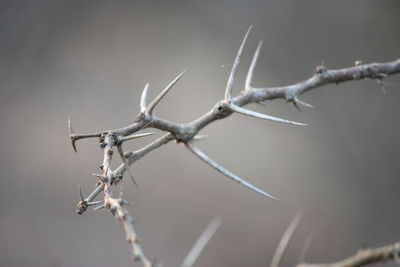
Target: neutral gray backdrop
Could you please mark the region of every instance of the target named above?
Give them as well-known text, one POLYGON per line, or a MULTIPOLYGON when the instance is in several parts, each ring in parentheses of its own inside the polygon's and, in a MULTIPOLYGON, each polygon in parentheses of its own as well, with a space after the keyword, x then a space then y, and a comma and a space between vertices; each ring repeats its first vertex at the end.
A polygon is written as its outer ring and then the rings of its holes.
MULTIPOLYGON (((0 266, 141 266, 131 261, 121 226, 105 211, 76 215, 74 209, 79 198, 77 188, 79 182, 87 194, 96 181, 89 174, 98 170, 102 154, 95 140, 78 142, 79 154, 73 152, 68 138, 67 118, 71 117, 76 132, 88 132, 124 126, 131 123, 138 111, 140 92, 146 82, 150 82, 150 97, 154 96, 185 67, 189 71, 156 109, 157 116, 179 122, 187 122, 203 114, 222 98, 227 77, 241 39, 249 25, 254 25, 240 68, 236 92, 241 90, 246 72, 258 40, 265 40, 254 78, 256 87, 286 85, 309 77, 317 65, 323 63, 331 69, 354 65, 355 60, 384 62, 399 58, 400 24, 400 2, 395 0, 369 1, 132 1, 4 1, 0 1, 0 113, 2 154, 0 161, 0 266)), ((151 153, 137 163, 132 169, 140 186, 136 189, 128 178, 123 183, 124 196, 136 204, 129 210, 137 220, 136 226, 146 253, 155 257, 166 266, 178 266, 204 228, 215 217, 222 218, 222 224, 195 266, 267 266, 278 242, 288 223, 299 210, 305 209, 304 218, 286 254, 282 267, 296 263, 302 244, 310 232, 315 232, 309 256, 310 261, 331 261, 344 258, 364 246, 380 246, 400 239, 399 190, 400 76, 386 79, 387 94, 383 94, 376 81, 362 81, 324 87, 306 94, 302 99, 316 106, 301 113, 280 99, 263 106, 251 106, 254 110, 310 124, 306 127, 289 126, 235 115, 206 127, 201 133, 211 134, 211 139, 198 144, 201 148, 224 166, 282 200, 278 202, 263 198, 220 175, 181 146, 171 143, 151 153)), ((127 145, 129 149, 138 148, 151 141, 151 137, 127 145)))

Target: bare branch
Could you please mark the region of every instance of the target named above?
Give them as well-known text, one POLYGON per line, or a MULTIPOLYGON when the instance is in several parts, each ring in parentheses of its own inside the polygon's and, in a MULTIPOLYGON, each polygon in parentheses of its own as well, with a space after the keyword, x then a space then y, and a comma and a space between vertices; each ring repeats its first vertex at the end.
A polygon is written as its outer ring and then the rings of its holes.
POLYGON ((193 266, 196 261, 201 253, 207 245, 210 240, 221 225, 221 220, 216 218, 215 219, 210 222, 210 223, 198 239, 184 260, 181 266, 182 267, 189 267, 193 266))
POLYGON ((284 253, 293 235, 297 228, 302 217, 302 212, 296 215, 292 220, 282 237, 278 245, 274 255, 271 262, 270 267, 278 267, 282 259, 284 253))
MULTIPOLYGON (((391 62, 366 64, 357 63, 354 67, 335 70, 328 70, 324 67, 318 67, 315 74, 307 80, 283 87, 263 88, 253 88, 252 83, 256 62, 261 49, 261 41, 258 45, 249 68, 244 89, 236 98, 232 96, 233 87, 241 56, 247 39, 251 29, 251 26, 247 31, 240 46, 227 82, 224 99, 219 101, 212 109, 190 123, 178 123, 159 118, 153 115, 154 108, 182 76, 184 72, 179 75, 147 106, 148 83, 144 87, 140 101, 140 112, 132 124, 119 129, 110 130, 89 134, 74 134, 69 118, 68 122, 69 134, 73 148, 76 152, 76 140, 95 137, 100 138, 100 146, 103 151, 102 174, 97 176, 100 180, 93 191, 85 199, 80 189, 80 200, 77 206, 77 213, 81 214, 86 211, 88 206, 99 204, 103 201, 93 201, 102 191, 104 196, 104 205, 97 207, 96 210, 104 207, 110 210, 116 218, 122 222, 128 239, 131 244, 133 254, 146 266, 152 266, 151 262, 145 257, 141 248, 138 244, 136 235, 131 218, 122 206, 129 203, 120 198, 116 199, 111 197, 110 187, 121 181, 124 172, 128 170, 129 166, 150 152, 173 140, 178 143, 182 143, 199 158, 226 176, 244 186, 262 195, 273 199, 277 198, 257 188, 221 166, 196 147, 193 142, 203 138, 198 135, 199 131, 213 122, 227 117, 236 112, 246 115, 273 121, 298 125, 304 124, 259 113, 243 108, 247 104, 280 98, 292 103, 298 108, 298 104, 309 107, 313 106, 299 100, 299 96, 308 91, 330 84, 336 84, 347 81, 366 79, 373 79, 379 82, 386 77, 393 74, 400 73, 400 59, 391 62), (134 134, 146 127, 158 129, 165 132, 165 135, 142 148, 133 152, 124 153, 121 146, 123 142, 150 134, 134 134), (114 172, 111 168, 113 150, 116 145, 123 162, 114 172)), ((272 261, 279 263, 285 248, 293 232, 284 235, 277 250, 278 255, 272 261)), ((294 231, 298 223, 294 226, 290 225, 287 231, 294 231)))
POLYGON ((232 97, 232 93, 234 84, 234 82, 237 72, 238 66, 240 62, 240 58, 242 54, 244 47, 245 44, 249 34, 252 28, 252 26, 250 26, 247 31, 243 39, 238 51, 234 62, 231 70, 230 75, 228 79, 226 88, 225 93, 225 98, 224 98, 226 102, 230 102, 232 97))
POLYGON ((279 199, 265 192, 244 180, 235 174, 227 170, 223 167, 221 166, 205 154, 195 146, 192 142, 188 142, 187 144, 186 142, 186 147, 198 157, 205 162, 215 169, 229 178, 249 189, 258 193, 264 196, 275 200, 279 200, 279 199))

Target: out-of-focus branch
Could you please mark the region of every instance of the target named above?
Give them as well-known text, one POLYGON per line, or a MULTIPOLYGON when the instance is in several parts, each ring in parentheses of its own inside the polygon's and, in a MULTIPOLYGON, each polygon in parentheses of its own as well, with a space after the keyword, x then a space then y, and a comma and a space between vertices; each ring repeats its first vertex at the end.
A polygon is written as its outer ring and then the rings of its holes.
MULTIPOLYGON (((83 214, 89 206, 99 204, 94 200, 102 191, 104 196, 103 201, 103 207, 114 207, 113 215, 119 219, 130 236, 130 240, 136 239, 132 225, 125 218, 129 216, 116 199, 111 197, 111 186, 120 182, 128 167, 148 153, 174 140, 178 143, 182 143, 198 157, 226 176, 253 191, 270 198, 277 199, 219 165, 192 143, 200 139, 198 133, 205 127, 213 122, 227 117, 234 113, 239 113, 244 115, 266 120, 295 125, 306 125, 300 123, 252 111, 244 108, 248 104, 281 98, 297 106, 302 105, 310 108, 312 106, 300 100, 299 96, 310 90, 330 84, 336 84, 347 81, 366 79, 374 79, 380 82, 383 78, 400 72, 400 59, 391 62, 383 63, 362 64, 358 63, 353 67, 334 70, 329 70, 322 66, 318 67, 312 77, 307 80, 289 86, 268 88, 258 88, 252 87, 253 74, 261 47, 261 42, 257 47, 250 65, 244 88, 235 98, 233 94, 234 83, 243 50, 251 29, 251 26, 243 39, 233 64, 225 90, 224 99, 216 103, 213 108, 203 115, 191 122, 185 123, 178 123, 159 118, 153 114, 155 107, 172 88, 182 76, 184 72, 180 74, 162 90, 160 94, 147 105, 148 84, 144 87, 140 103, 140 110, 134 123, 123 128, 107 130, 89 134, 77 134, 73 132, 70 119, 68 125, 69 133, 73 148, 76 152, 76 141, 88 138, 99 138, 100 146, 103 151, 103 161, 101 165, 102 174, 96 175, 99 179, 95 189, 85 198, 81 192, 81 199, 77 206, 77 214, 83 214), (122 149, 122 143, 149 134, 134 134, 145 128, 153 128, 163 131, 165 135, 137 151, 124 153, 122 149), (114 146, 122 158, 122 163, 116 170, 112 170, 111 162, 113 158, 114 146)), ((139 247, 135 242, 132 248, 135 258, 139 258, 145 266, 152 266, 139 247), (138 252, 144 255, 136 257, 138 252)))
POLYGON ((316 264, 310 263, 301 263, 295 267, 357 267, 364 266, 375 263, 382 263, 387 261, 394 260, 399 263, 398 259, 400 256, 400 242, 396 243, 377 248, 371 249, 366 249, 360 250, 352 256, 341 261, 336 262, 332 263, 320 263, 316 264))
POLYGON ((302 213, 303 212, 299 213, 294 217, 284 233, 278 245, 273 257, 271 261, 270 267, 278 267, 282 259, 284 253, 290 241, 300 222, 302 217, 302 213))
POLYGON ((216 218, 214 220, 210 222, 210 223, 198 239, 190 251, 185 258, 181 266, 182 267, 191 267, 196 261, 199 256, 207 245, 210 240, 215 233, 218 229, 221 224, 221 220, 216 218))

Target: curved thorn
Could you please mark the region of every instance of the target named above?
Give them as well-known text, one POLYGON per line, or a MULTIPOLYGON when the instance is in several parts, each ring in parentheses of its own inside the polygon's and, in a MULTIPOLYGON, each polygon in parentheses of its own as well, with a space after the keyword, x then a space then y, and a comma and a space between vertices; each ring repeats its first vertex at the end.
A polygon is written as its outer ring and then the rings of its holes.
POLYGON ((80 196, 81 201, 84 202, 84 199, 83 194, 81 189, 81 185, 79 183, 78 185, 78 189, 80 196))
POLYGON ((147 97, 149 85, 149 83, 146 83, 146 84, 143 90, 141 95, 140 106, 140 112, 144 113, 146 109, 147 97))
POLYGON ((138 186, 138 185, 135 180, 133 176, 130 172, 129 170, 129 166, 124 155, 124 153, 122 149, 122 147, 123 146, 119 145, 118 144, 117 149, 125 167, 126 171, 131 178, 135 185, 138 186))
POLYGON ((257 47, 255 52, 251 63, 248 71, 245 83, 245 91, 248 91, 252 89, 252 81, 254 73, 254 71, 257 61, 263 41, 260 41, 257 47))
POLYGON ((69 133, 71 141, 72 146, 75 152, 77 152, 76 144, 76 140, 77 141, 81 139, 89 138, 100 137, 101 135, 101 133, 83 134, 74 134, 72 126, 71 120, 72 119, 68 118, 68 125, 69 133))
POLYGON ((156 133, 153 132, 149 132, 151 133, 144 133, 132 135, 124 137, 118 137, 118 141, 122 143, 122 142, 142 137, 153 135, 156 133))
POLYGON ((182 267, 189 267, 193 266, 197 259, 208 243, 220 226, 221 224, 221 220, 217 218, 214 218, 200 236, 190 251, 185 258, 181 266, 182 267))
POLYGON ((282 257, 289 243, 291 238, 296 230, 301 220, 303 213, 304 212, 299 212, 292 220, 288 226, 281 239, 278 245, 274 255, 271 262, 270 267, 278 267, 282 259, 282 257))
POLYGON ((202 160, 208 164, 219 172, 223 174, 229 178, 249 189, 258 193, 264 196, 275 200, 279 200, 279 199, 265 192, 253 185, 244 180, 235 174, 229 171, 223 167, 221 166, 208 156, 196 147, 192 142, 188 142, 187 144, 186 142, 186 147, 193 153, 202 160))
POLYGON ((253 111, 242 108, 236 105, 231 104, 231 105, 228 106, 234 111, 241 114, 245 115, 262 119, 269 120, 277 122, 291 124, 303 126, 306 126, 307 124, 291 121, 267 115, 253 111))
POLYGON ((150 114, 152 113, 155 107, 159 102, 165 95, 175 84, 183 75, 186 71, 187 70, 184 70, 169 84, 165 87, 162 91, 147 107, 144 112, 146 112, 150 114))
POLYGON ((229 76, 225 92, 225 98, 224 96, 225 101, 230 101, 232 97, 232 93, 234 82, 236 75, 238 67, 243 50, 245 44, 249 34, 252 28, 252 26, 250 26, 245 35, 240 46, 238 51, 229 76))

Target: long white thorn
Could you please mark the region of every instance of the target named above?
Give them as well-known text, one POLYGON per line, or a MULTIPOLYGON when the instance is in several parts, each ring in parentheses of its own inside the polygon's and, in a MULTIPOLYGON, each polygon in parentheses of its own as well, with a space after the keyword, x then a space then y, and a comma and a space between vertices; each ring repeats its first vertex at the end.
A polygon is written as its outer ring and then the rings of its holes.
POLYGON ((152 113, 155 107, 159 102, 165 95, 175 84, 183 75, 186 71, 187 70, 184 70, 169 84, 165 87, 161 93, 148 105, 144 112, 146 112, 150 114, 152 113))
POLYGON ((211 221, 207 227, 198 239, 190 251, 185 258, 181 266, 182 267, 192 267, 208 243, 220 226, 221 224, 221 220, 217 218, 216 218, 211 221))
POLYGON ((133 139, 144 137, 156 134, 152 132, 148 133, 144 133, 131 135, 130 136, 118 137, 118 141, 121 142, 123 142, 133 139))
POLYGON ((275 117, 268 115, 245 109, 233 104, 232 104, 228 106, 234 111, 241 114, 257 118, 274 121, 277 122, 289 124, 304 126, 308 125, 307 124, 291 121, 275 117))
POLYGON ((141 95, 140 106, 140 112, 143 113, 145 112, 147 103, 147 97, 149 85, 149 83, 146 83, 146 84, 143 90, 141 95))
POLYGON ((265 192, 253 185, 244 180, 235 174, 229 171, 217 163, 212 159, 196 147, 192 142, 188 142, 187 144, 186 142, 186 147, 193 153, 202 160, 208 164, 219 172, 223 174, 229 178, 249 189, 258 193, 264 196, 275 200, 279 200, 279 199, 265 192))
POLYGON ((238 67, 243 50, 245 44, 249 34, 252 28, 252 26, 250 26, 245 35, 237 53, 236 57, 231 70, 230 75, 228 79, 226 88, 225 93, 225 98, 224 96, 225 101, 230 101, 232 97, 232 92, 234 84, 234 82, 237 72, 238 67))
POLYGON ((300 222, 303 214, 303 212, 299 212, 292 220, 283 235, 278 245, 274 255, 271 262, 270 267, 278 267, 282 259, 284 253, 290 241, 300 222))
POLYGON ((248 91, 252 89, 252 81, 254 73, 254 71, 259 55, 263 43, 264 42, 260 41, 257 47, 255 52, 251 63, 248 71, 245 83, 245 91, 248 91))

